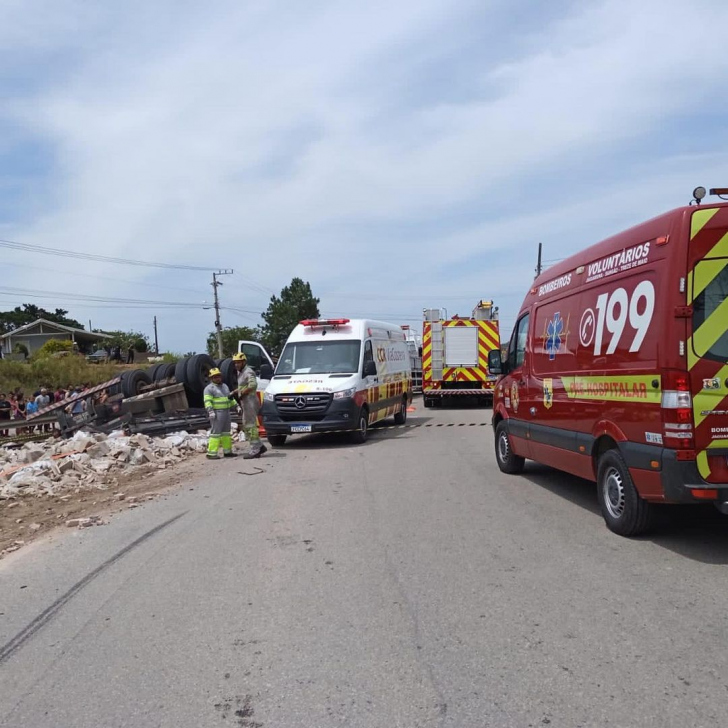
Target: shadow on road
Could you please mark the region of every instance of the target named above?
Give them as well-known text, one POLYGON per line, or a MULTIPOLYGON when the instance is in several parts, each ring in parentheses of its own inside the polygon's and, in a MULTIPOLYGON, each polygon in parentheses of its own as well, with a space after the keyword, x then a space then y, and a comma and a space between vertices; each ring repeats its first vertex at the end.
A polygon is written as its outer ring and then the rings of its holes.
MULTIPOLYGON (((728 564, 728 517, 721 514, 711 505, 666 505, 658 508, 654 526, 651 532, 635 540, 649 541, 684 557, 707 564, 728 564)), ((539 464, 528 462, 523 475, 529 481, 601 518, 596 495, 596 487, 593 483, 539 464)))

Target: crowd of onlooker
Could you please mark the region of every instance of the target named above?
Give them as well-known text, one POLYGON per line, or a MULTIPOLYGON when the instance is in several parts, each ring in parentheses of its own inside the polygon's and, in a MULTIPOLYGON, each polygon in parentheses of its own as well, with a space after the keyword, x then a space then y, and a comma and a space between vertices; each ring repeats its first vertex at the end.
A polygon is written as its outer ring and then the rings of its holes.
MULTIPOLYGON (((0 437, 8 436, 10 424, 17 434, 26 433, 31 433, 36 430, 48 431, 52 428, 50 424, 34 426, 30 424, 19 427, 19 422, 24 421, 50 405, 60 403, 74 396, 90 389, 91 385, 87 383, 82 385, 52 388, 43 386, 28 397, 19 389, 7 394, 0 392, 0 437)), ((68 404, 65 409, 67 413, 75 415, 82 414, 87 408, 87 398, 82 397, 68 404)), ((105 397, 105 393, 100 392, 95 395, 96 400, 100 401, 105 397)))

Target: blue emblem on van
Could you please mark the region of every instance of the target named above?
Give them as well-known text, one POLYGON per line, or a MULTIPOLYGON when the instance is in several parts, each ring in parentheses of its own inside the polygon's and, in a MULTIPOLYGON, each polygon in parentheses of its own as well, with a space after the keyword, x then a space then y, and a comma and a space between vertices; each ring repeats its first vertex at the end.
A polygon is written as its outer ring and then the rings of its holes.
POLYGON ((564 331, 564 322, 561 317, 560 312, 556 312, 552 320, 547 323, 545 347, 549 355, 549 360, 554 360, 563 343, 562 338, 564 331))

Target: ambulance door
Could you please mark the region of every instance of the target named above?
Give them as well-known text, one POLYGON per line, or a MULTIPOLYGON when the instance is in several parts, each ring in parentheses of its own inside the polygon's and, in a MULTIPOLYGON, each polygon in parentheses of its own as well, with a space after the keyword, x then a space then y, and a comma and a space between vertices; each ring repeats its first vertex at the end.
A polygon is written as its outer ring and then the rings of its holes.
POLYGON ((690 323, 687 355, 693 406, 694 441, 698 469, 702 478, 709 483, 728 484, 728 207, 699 209, 692 213, 688 260, 688 303, 692 305, 692 319, 690 323))
POLYGON ((527 390, 528 380, 529 363, 527 354, 530 348, 529 343, 530 312, 527 312, 518 319, 511 338, 508 354, 508 365, 507 388, 504 394, 506 408, 509 414, 508 425, 514 451, 522 457, 530 457, 528 425, 528 402, 530 398, 527 390))

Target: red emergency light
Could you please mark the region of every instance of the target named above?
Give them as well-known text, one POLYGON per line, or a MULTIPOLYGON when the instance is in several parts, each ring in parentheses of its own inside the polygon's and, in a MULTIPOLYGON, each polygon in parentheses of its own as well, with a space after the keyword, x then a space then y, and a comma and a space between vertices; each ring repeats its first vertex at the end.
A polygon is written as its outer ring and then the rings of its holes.
POLYGON ((307 327, 317 327, 330 326, 334 327, 348 324, 351 319, 342 318, 338 319, 308 319, 300 321, 300 324, 307 327))

